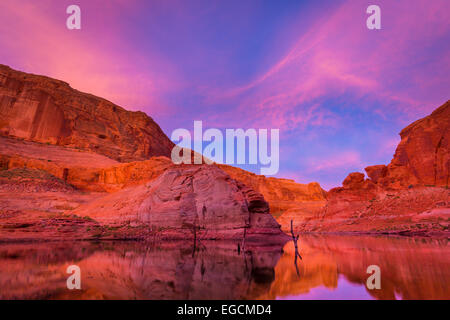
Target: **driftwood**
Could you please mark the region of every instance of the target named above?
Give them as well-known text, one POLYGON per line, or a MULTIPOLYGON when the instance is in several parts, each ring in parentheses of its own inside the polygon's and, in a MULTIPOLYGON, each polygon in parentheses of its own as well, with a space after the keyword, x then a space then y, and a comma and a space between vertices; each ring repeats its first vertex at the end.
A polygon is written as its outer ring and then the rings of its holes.
POLYGON ((301 258, 299 259, 302 260, 302 258, 298 250, 298 243, 299 235, 295 235, 294 233, 293 226, 293 220, 291 220, 291 230, 292 240, 294 244, 295 252, 295 256, 294 263, 298 277, 300 275, 297 263, 297 258, 301 258))

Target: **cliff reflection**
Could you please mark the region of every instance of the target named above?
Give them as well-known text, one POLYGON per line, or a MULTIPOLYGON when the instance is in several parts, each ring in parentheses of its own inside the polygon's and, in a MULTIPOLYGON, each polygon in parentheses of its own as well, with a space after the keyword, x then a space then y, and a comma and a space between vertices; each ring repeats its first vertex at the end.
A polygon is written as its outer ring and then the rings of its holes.
POLYGON ((447 240, 360 236, 302 236, 299 242, 300 250, 304 260, 299 264, 300 278, 293 267, 294 255, 294 248, 292 242, 288 243, 284 248, 285 252, 275 268, 275 279, 269 290, 256 298, 263 299, 301 299, 305 298, 330 299, 450 299, 450 250, 447 240), (381 290, 368 290, 365 285, 369 276, 366 272, 368 265, 378 265, 381 270, 381 290))
POLYGON ((152 245, 135 242, 120 243, 116 242, 103 243, 13 244, 0 246, 0 299, 244 299, 250 296, 257 296, 268 290, 274 279, 274 268, 282 253, 282 247, 248 247, 248 251, 238 253, 237 243, 203 243, 193 251, 193 247, 180 242, 152 245), (82 290, 67 290, 66 285, 66 268, 73 263, 81 268, 82 290))
POLYGON ((328 299, 368 298, 383 299, 450 299, 450 252, 447 240, 353 236, 302 236, 299 240, 299 250, 303 260, 298 260, 299 276, 296 271, 294 263, 294 249, 292 241, 285 245, 283 254, 281 247, 247 247, 248 251, 239 253, 236 243, 203 243, 193 251, 193 247, 184 243, 176 242, 151 245, 139 242, 12 244, 0 244, 0 299, 301 299, 305 298, 328 299), (73 263, 81 268, 82 290, 67 290, 66 285, 66 267, 73 263), (369 290, 365 287, 367 267, 373 264, 381 267, 381 290, 369 290))

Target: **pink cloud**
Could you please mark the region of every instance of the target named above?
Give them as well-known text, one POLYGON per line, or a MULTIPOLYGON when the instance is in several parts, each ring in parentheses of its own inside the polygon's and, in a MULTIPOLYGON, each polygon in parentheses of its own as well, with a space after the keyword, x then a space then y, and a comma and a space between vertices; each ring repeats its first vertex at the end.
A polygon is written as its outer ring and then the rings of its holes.
POLYGON ((359 153, 355 151, 345 151, 332 155, 325 159, 321 158, 317 159, 313 159, 309 161, 309 170, 313 172, 316 171, 327 171, 332 170, 337 168, 360 167, 364 167, 361 157, 359 153))
MULTIPOLYGON (((324 118, 324 108, 314 107, 318 102, 323 103, 323 99, 348 95, 357 100, 363 98, 386 105, 394 105, 413 119, 426 110, 430 110, 443 102, 441 96, 443 85, 450 86, 449 78, 435 73, 436 70, 446 70, 450 68, 448 53, 435 51, 428 61, 426 56, 421 57, 432 69, 426 67, 410 68, 411 64, 416 66, 418 57, 413 54, 422 48, 423 44, 431 45, 441 37, 450 34, 450 21, 445 14, 450 7, 450 3, 444 0, 411 2, 404 1, 378 1, 382 11, 382 30, 368 30, 365 23, 367 2, 363 1, 347 1, 330 16, 321 16, 298 40, 289 52, 266 72, 253 81, 245 85, 209 95, 208 101, 227 101, 238 104, 240 113, 246 115, 241 118, 251 121, 255 126, 259 123, 258 119, 271 119, 270 126, 288 129, 295 129, 303 123, 318 126, 329 125, 328 121, 316 121, 324 118), (441 66, 437 67, 432 65, 435 58, 441 66), (409 87, 403 87, 404 82, 409 82, 409 87)), ((379 109, 378 112, 385 113, 390 110, 379 109)), ((222 116, 222 121, 227 121, 226 117, 222 116)))

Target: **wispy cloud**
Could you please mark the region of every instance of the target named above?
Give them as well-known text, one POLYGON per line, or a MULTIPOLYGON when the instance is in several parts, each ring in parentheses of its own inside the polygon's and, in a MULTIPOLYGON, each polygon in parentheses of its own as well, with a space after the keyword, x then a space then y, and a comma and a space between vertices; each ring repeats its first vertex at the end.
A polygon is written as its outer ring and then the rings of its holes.
POLYGON ((154 68, 150 62, 154 58, 148 52, 145 56, 135 50, 133 46, 125 39, 116 38, 121 28, 120 12, 125 6, 124 2, 116 0, 105 7, 98 8, 108 11, 104 21, 96 21, 95 16, 88 20, 88 5, 82 6, 82 15, 83 21, 81 30, 70 31, 65 28, 65 7, 63 2, 57 3, 49 1, 21 1, 20 5, 15 1, 4 0, 0 4, 0 42, 1 46, 0 57, 2 61, 13 61, 11 67, 34 73, 43 74, 69 82, 74 88, 101 96, 131 109, 141 109, 145 108, 149 111, 156 107, 162 112, 163 101, 159 99, 160 93, 176 86, 176 77, 167 63, 158 57, 158 68, 154 68), (98 33, 103 30, 101 23, 108 24, 108 32, 98 33), (114 23, 107 23, 115 17, 114 23), (164 72, 157 70, 162 68, 164 72))
POLYGON ((323 171, 332 170, 337 168, 360 167, 365 166, 361 160, 360 154, 356 151, 344 151, 337 154, 330 154, 329 159, 318 158, 320 159, 311 159, 309 162, 309 170, 313 172, 316 171, 323 171))
POLYGON ((365 1, 346 1, 330 16, 320 17, 298 40, 288 53, 261 76, 250 83, 208 97, 212 102, 224 100, 237 103, 241 113, 251 115, 250 121, 255 121, 260 117, 264 119, 272 118, 272 125, 289 129, 297 129, 303 123, 319 126, 329 125, 329 121, 317 121, 323 119, 326 112, 325 101, 332 98, 345 97, 349 100, 357 101, 363 99, 372 103, 377 103, 381 106, 373 111, 383 113, 391 111, 393 107, 413 117, 423 113, 424 108, 429 110, 442 101, 442 84, 436 87, 432 85, 444 81, 450 88, 450 82, 441 75, 429 71, 450 68, 448 54, 450 47, 447 42, 443 43, 443 36, 450 37, 450 23, 443 13, 443 8, 450 7, 449 1, 380 1, 383 16, 382 30, 372 31, 365 27, 365 1), (435 61, 442 64, 440 68, 436 68, 435 61), (421 64, 418 69, 409 66, 421 64))
POLYGON ((389 162, 398 140, 397 133, 410 122, 427 114, 448 99, 450 59, 450 21, 448 17, 450 0, 377 0, 382 12, 382 30, 367 30, 365 21, 368 2, 364 0, 315 1, 310 3, 297 1, 283 3, 252 1, 170 1, 80 0, 76 2, 82 7, 83 25, 81 32, 65 29, 65 9, 72 1, 28 0, 1 0, 0 5, 0 62, 25 71, 47 75, 69 82, 74 88, 104 97, 129 109, 145 111, 156 119, 167 133, 178 127, 191 128, 194 119, 203 120, 206 127, 231 128, 280 128, 280 176, 316 180, 327 186, 339 185, 349 171, 360 170, 366 165, 389 162))

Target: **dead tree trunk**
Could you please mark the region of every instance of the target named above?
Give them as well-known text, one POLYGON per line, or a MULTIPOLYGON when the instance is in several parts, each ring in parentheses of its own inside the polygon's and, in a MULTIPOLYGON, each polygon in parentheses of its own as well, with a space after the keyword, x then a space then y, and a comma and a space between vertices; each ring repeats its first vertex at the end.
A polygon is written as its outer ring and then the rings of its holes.
POLYGON ((299 259, 302 260, 302 258, 298 250, 298 243, 299 235, 295 235, 294 233, 293 226, 293 220, 291 220, 291 231, 292 239, 294 244, 295 254, 294 264, 296 269, 297 275, 300 276, 300 275, 297 263, 297 258, 301 258, 299 259))

